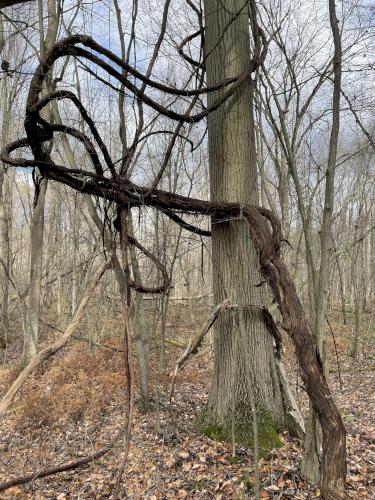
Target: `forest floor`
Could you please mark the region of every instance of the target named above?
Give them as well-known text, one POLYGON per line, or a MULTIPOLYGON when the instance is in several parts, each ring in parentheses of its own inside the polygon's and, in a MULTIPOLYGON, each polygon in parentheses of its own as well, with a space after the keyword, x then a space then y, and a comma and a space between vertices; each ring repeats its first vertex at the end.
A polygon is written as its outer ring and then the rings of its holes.
MULTIPOLYGON (((74 460, 105 446, 125 423, 125 407, 123 354, 107 347, 89 350, 86 343, 75 340, 44 364, 24 386, 1 424, 0 435, 0 482, 74 460)), ((171 498, 239 499, 254 498, 253 491, 255 480, 252 450, 236 446, 234 457, 231 443, 216 442, 198 433, 195 428, 196 419, 206 403, 212 367, 212 353, 208 342, 178 376, 173 402, 173 407, 178 436, 170 421, 167 399, 168 383, 164 377, 156 375, 156 361, 152 360, 150 385, 153 401, 149 412, 141 413, 136 402, 131 448, 123 476, 123 485, 128 498, 166 499, 171 498)), ((348 473, 348 490, 354 499, 375 499, 375 345, 362 341, 356 361, 346 356, 351 328, 341 326, 332 319, 336 339, 342 386, 340 380, 335 349, 331 348, 331 367, 330 386, 341 411, 347 431, 348 473)), ((36 480, 22 486, 15 486, 0 494, 0 499, 111 499, 118 470, 122 461, 124 443, 121 439, 114 448, 102 458, 86 467, 36 480)), ((299 441, 282 434, 282 448, 270 450, 260 463, 262 489, 261 497, 265 499, 319 499, 319 489, 304 482, 300 474, 302 451, 299 441)), ((176 312, 167 327, 167 338, 183 343, 204 323, 208 309, 202 306, 194 309, 194 322, 176 312)), ((0 368, 0 395, 4 394, 15 374, 12 362, 19 354, 20 346, 15 342, 9 349, 0 368)), ((306 398, 300 386, 293 356, 287 354, 286 359, 287 370, 302 407, 306 410, 306 398)), ((107 328, 111 333, 97 342, 121 348, 121 340, 112 334, 120 326, 108 323, 107 328)), ((183 351, 179 346, 167 344, 167 360, 169 369, 183 351)), ((45 329, 43 342, 50 343, 56 334, 45 329)))

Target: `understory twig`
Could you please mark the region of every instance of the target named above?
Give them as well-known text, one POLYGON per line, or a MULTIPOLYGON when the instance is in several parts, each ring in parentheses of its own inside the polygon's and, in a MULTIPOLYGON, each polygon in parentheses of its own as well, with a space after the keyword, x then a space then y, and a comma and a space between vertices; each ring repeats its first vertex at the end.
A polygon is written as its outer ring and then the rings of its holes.
POLYGON ((335 352, 337 363, 337 368, 339 381, 340 387, 341 392, 343 392, 343 386, 341 374, 341 368, 339 359, 338 354, 336 339, 331 325, 327 315, 326 316, 326 320, 330 330, 333 340, 334 344, 335 352))

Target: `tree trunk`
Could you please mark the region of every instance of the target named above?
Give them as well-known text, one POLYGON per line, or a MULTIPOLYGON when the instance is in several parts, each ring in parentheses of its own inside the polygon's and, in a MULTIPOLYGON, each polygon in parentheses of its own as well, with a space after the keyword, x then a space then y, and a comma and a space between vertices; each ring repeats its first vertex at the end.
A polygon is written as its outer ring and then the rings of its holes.
MULTIPOLYGON (((134 292, 134 298, 132 302, 131 315, 134 326, 134 340, 137 356, 139 371, 140 396, 141 398, 140 407, 142 411, 147 411, 149 406, 148 373, 148 340, 146 320, 146 315, 142 293, 134 292)), ((130 259, 133 273, 134 281, 139 284, 142 284, 142 278, 138 261, 134 245, 130 245, 130 259)), ((133 228, 132 216, 130 212, 128 221, 130 234, 133 236, 134 233, 133 228)))
POLYGON ((9 325, 9 278, 11 263, 10 229, 11 220, 9 216, 11 202, 10 189, 10 180, 5 178, 5 169, 1 165, 0 170, 0 236, 1 240, 0 249, 0 253, 2 261, 0 267, 0 276, 1 282, 0 295, 0 347, 5 348, 7 344, 7 337, 9 325))
POLYGON ((44 215, 45 199, 47 188, 47 179, 40 179, 39 193, 33 209, 32 222, 30 234, 30 256, 30 275, 28 312, 26 322, 26 327, 21 365, 27 364, 37 354, 39 326, 39 314, 41 287, 44 223, 44 215))
MULTIPOLYGON (((354 329, 353 336, 349 353, 350 357, 356 358, 357 354, 359 337, 360 329, 360 301, 359 280, 359 276, 358 261, 360 249, 360 243, 358 243, 352 254, 351 272, 351 276, 352 286, 354 294, 354 329)), ((357 228, 354 233, 355 237, 354 240, 358 239, 357 238, 357 228)))
POLYGON ((346 325, 348 324, 346 307, 345 286, 345 281, 344 283, 345 276, 342 269, 342 264, 340 261, 337 251, 336 245, 333 236, 332 238, 332 243, 335 256, 335 259, 338 273, 339 281, 339 292, 341 301, 341 305, 343 320, 343 324, 346 325))
MULTIPOLYGON (((48 182, 48 180, 37 175, 38 179, 38 194, 36 197, 33 209, 30 237, 30 274, 29 297, 28 312, 21 365, 26 364, 37 354, 39 327, 39 314, 41 291, 42 265, 43 250, 44 220, 45 200, 48 182)), ((45 39, 44 37, 43 18, 43 8, 41 0, 38 1, 40 22, 39 26, 40 32, 40 54, 41 58, 54 44, 56 40, 58 25, 58 18, 55 0, 48 0, 47 4, 48 14, 48 27, 45 39)), ((41 114, 46 113, 49 117, 49 112, 46 108, 41 114)))
MULTIPOLYGON (((11 256, 10 249, 9 226, 10 221, 9 214, 9 204, 11 203, 9 181, 6 177, 5 165, 1 162, 0 167, 0 254, 2 261, 0 265, 0 347, 4 348, 6 347, 9 322, 9 279, 11 256)), ((8 103, 8 95, 7 80, 5 77, 2 82, 1 89, 2 128, 1 133, 1 147, 8 142, 10 111, 8 103)), ((2 22, 0 18, 0 49, 2 49, 3 39, 2 35, 3 31, 2 22)))
MULTIPOLYGON (((332 122, 327 167, 325 175, 325 194, 322 225, 320 232, 320 261, 318 287, 316 293, 314 316, 314 331, 317 345, 325 376, 328 377, 329 368, 328 363, 326 334, 324 329, 329 283, 329 271, 331 250, 330 246, 333 215, 334 193, 334 184, 340 122, 340 106, 342 62, 341 36, 336 15, 336 9, 334 0, 329 0, 329 8, 330 22, 334 43, 334 56, 333 63, 334 77, 332 107, 332 122)), ((318 419, 311 409, 309 431, 306 436, 305 449, 302 466, 302 472, 305 477, 312 482, 316 482, 319 477, 319 460, 321 437, 321 428, 313 423, 318 419)))
MULTIPOLYGON (((260 312, 247 309, 243 313, 245 329, 239 328, 239 315, 231 311, 224 311, 217 320, 215 328, 215 353, 213 378, 207 409, 202 420, 202 431, 212 437, 231 439, 234 431, 235 441, 248 444, 253 442, 251 407, 251 395, 255 397, 259 430, 259 442, 261 449, 279 445, 277 431, 287 427, 288 419, 283 400, 282 389, 275 362, 273 340, 266 328, 260 312)), ((223 202, 258 203, 258 193, 253 118, 252 113, 252 84, 249 78, 229 100, 208 118, 211 200, 223 202)), ((262 282, 258 267, 258 260, 250 239, 247 226, 243 221, 218 221, 212 220, 212 247, 214 300, 217 305, 228 298, 231 302, 242 305, 270 303, 270 296, 263 287, 255 286, 262 282)), ((247 4, 240 0, 226 0, 225 7, 214 0, 205 0, 207 72, 208 85, 213 85, 224 78, 233 77, 247 70, 251 58, 247 4)), ((209 94, 209 104, 217 95, 209 94)))

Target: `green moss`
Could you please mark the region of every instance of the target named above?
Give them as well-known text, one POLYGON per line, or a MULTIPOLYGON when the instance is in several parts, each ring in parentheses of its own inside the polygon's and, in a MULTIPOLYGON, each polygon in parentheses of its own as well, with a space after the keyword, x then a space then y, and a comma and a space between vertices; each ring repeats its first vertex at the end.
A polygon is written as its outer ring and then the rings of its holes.
POLYGON ((225 441, 229 438, 223 427, 213 424, 209 424, 206 426, 200 428, 199 423, 198 424, 198 428, 202 434, 211 439, 217 441, 225 441))
POLYGON ((227 460, 228 460, 228 463, 232 465, 237 464, 241 462, 241 458, 239 456, 235 455, 230 455, 227 460))
POLYGON ((270 418, 265 421, 261 422, 258 431, 258 438, 259 442, 260 452, 264 452, 272 448, 279 448, 283 445, 279 437, 276 427, 271 418, 270 418))
POLYGON ((208 482, 208 480, 203 478, 203 479, 196 480, 192 479, 187 481, 185 485, 186 489, 189 491, 200 491, 206 487, 208 482))
MULTIPOLYGON (((257 414, 258 430, 259 452, 260 456, 264 456, 269 449, 282 447, 282 443, 279 437, 277 428, 270 414, 263 410, 257 414)), ((205 413, 197 422, 197 429, 204 435, 216 441, 224 441, 231 442, 233 438, 233 425, 232 418, 227 418, 226 422, 220 425, 211 420, 209 414, 205 413)), ((237 417, 234 426, 234 435, 236 444, 254 448, 254 439, 253 426, 251 418, 251 411, 242 404, 236 411, 237 417)))

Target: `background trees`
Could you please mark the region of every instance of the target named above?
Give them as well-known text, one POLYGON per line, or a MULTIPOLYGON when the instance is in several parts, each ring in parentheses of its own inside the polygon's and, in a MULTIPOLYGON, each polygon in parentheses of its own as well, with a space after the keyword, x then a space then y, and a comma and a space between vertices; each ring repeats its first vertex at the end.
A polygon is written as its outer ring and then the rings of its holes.
MULTIPOLYGON (((366 329, 361 326, 361 311, 370 308, 374 296, 373 253, 373 152, 370 117, 358 104, 357 88, 348 72, 354 60, 356 69, 367 74, 369 63, 362 61, 373 35, 363 24, 356 24, 357 8, 345 5, 339 13, 343 46, 343 78, 340 118, 347 126, 338 143, 337 159, 328 155, 328 136, 331 129, 331 99, 333 76, 333 48, 327 12, 309 8, 314 22, 303 22, 304 4, 280 6, 272 2, 259 6, 260 20, 270 49, 253 82, 242 83, 234 96, 208 118, 209 140, 203 120, 193 126, 191 115, 204 114, 229 87, 205 95, 198 90, 204 85, 203 70, 206 65, 208 85, 241 74, 252 56, 259 54, 259 33, 251 13, 253 41, 248 38, 249 5, 233 2, 218 10, 207 1, 205 28, 200 7, 191 2, 166 2, 162 10, 156 2, 127 2, 89 7, 52 1, 37 7, 32 3, 0 14, 2 21, 3 57, 10 66, 1 73, 3 107, 2 122, 3 144, 22 136, 17 120, 23 117, 25 95, 39 56, 37 23, 56 38, 78 32, 90 33, 153 82, 141 81, 139 76, 112 60, 109 81, 104 68, 74 47, 66 59, 57 61, 50 85, 63 90, 74 89, 108 148, 109 161, 103 148, 98 156, 84 154, 87 143, 66 127, 70 125, 93 140, 93 130, 69 100, 53 101, 49 110, 55 137, 50 154, 54 163, 109 176, 112 167, 121 179, 187 196, 208 199, 208 159, 209 155, 212 200, 255 204, 259 188, 261 204, 279 214, 288 244, 283 249, 286 260, 295 268, 294 277, 318 332, 323 332, 326 295, 329 310, 340 308, 347 321, 348 310, 354 309, 352 353, 355 357, 366 329), (337 190, 326 190, 326 163, 336 170, 337 190), (157 105, 149 106, 132 94, 130 85, 135 85, 157 105), (324 222, 331 205, 334 209, 328 224, 324 222), (257 156, 255 165, 253 130, 256 136, 257 156), (179 92, 165 92, 165 88, 180 88, 179 92), (254 117, 250 96, 254 90, 254 117), (114 70, 123 77, 117 84, 114 70)), ((31 353, 37 349, 37 334, 30 335, 30 312, 35 333, 40 321, 59 327, 72 316, 104 250, 111 254, 117 235, 112 223, 117 209, 108 197, 93 199, 54 183, 46 194, 44 244, 34 228, 33 187, 29 169, 26 174, 2 167, 2 304, 3 334, 13 346, 20 340, 7 325, 21 317, 26 347, 33 338, 31 353), (32 271, 36 257, 28 254, 30 246, 44 259, 36 280, 32 271), (37 311, 41 292, 42 313, 37 311)), ((149 353, 157 351, 161 373, 166 371, 165 347, 168 310, 172 301, 187 301, 192 318, 197 298, 206 295, 213 279, 214 304, 228 295, 239 305, 269 304, 258 274, 244 272, 257 266, 247 261, 249 251, 246 224, 237 221, 213 225, 213 248, 206 239, 207 221, 190 215, 186 221, 198 229, 188 232, 172 223, 168 205, 159 213, 141 205, 123 227, 122 238, 136 237, 143 247, 131 247, 127 262, 119 259, 96 299, 98 308, 85 337, 91 345, 109 331, 102 317, 113 315, 116 281, 123 284, 123 273, 130 273, 138 287, 160 288, 165 269, 174 286, 152 302, 152 326, 143 324, 145 301, 135 289, 132 316, 144 406, 150 401, 147 385, 149 353), (142 248, 149 249, 161 265, 155 267, 142 248)), ((283 427, 285 415, 273 352, 273 339, 259 321, 259 312, 246 312, 242 329, 242 312, 225 312, 216 326, 214 383, 210 399, 215 426, 231 428, 249 414, 236 406, 247 395, 265 403, 266 413, 276 415, 277 427, 283 427), (228 388, 238 376, 237 397, 228 398, 228 388), (272 399, 263 387, 272 387, 272 399)), ((90 184, 58 172, 64 180, 88 193, 90 184)))

